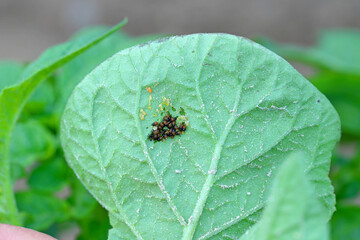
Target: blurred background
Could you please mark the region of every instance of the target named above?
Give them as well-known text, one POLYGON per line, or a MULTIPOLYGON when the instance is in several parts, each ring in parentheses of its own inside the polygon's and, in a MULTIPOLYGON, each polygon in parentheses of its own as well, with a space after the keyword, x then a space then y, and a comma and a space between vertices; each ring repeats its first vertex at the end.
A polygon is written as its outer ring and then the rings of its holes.
POLYGON ((59 120, 68 97, 76 84, 98 64, 118 51, 125 48, 170 34, 187 34, 199 32, 223 32, 248 37, 261 44, 288 60, 316 86, 333 104, 340 115, 342 127, 342 138, 332 157, 330 177, 334 186, 337 200, 336 211, 330 223, 331 240, 360 240, 360 37, 360 0, 253 0, 249 1, 231 0, 120 0, 0 0, 0 90, 9 83, 16 83, 27 64, 38 57, 46 48, 73 38, 82 38, 105 30, 97 25, 114 25, 127 16, 130 21, 121 32, 113 35, 74 60, 52 75, 40 86, 26 105, 13 133, 10 152, 11 172, 15 186, 17 203, 24 226, 47 233, 61 240, 85 239, 90 240, 106 239, 109 223, 107 213, 87 192, 65 162, 59 140, 59 120))
POLYGON ((33 59, 49 46, 65 41, 76 31, 86 26, 103 24, 112 25, 118 22, 124 17, 128 17, 129 21, 124 30, 128 33, 136 36, 151 33, 187 34, 198 32, 225 32, 247 37, 263 35, 281 42, 290 42, 310 45, 315 43, 317 32, 322 29, 347 27, 360 28, 360 0, 304 0, 300 1, 282 0, 253 0, 249 1, 233 0, 220 1, 216 0, 90 0, 0 0, 0 58, 19 60, 29 60, 33 59))

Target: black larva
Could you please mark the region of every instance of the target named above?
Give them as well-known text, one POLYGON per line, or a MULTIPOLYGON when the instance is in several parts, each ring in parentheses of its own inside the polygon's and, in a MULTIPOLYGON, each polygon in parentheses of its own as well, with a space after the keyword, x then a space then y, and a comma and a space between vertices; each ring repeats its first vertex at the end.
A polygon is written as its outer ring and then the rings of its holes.
POLYGON ((150 141, 154 140, 155 141, 160 141, 164 140, 165 141, 168 137, 173 138, 177 135, 179 135, 184 134, 186 130, 186 126, 184 122, 180 123, 179 127, 176 122, 177 118, 178 117, 174 117, 169 114, 164 117, 162 122, 156 122, 152 123, 152 126, 154 126, 152 131, 148 137, 150 141))

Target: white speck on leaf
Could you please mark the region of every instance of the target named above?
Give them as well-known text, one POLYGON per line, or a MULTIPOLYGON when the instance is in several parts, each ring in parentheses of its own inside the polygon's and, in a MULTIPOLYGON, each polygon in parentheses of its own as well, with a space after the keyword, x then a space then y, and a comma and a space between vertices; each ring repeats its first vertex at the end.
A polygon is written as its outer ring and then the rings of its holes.
POLYGON ((209 169, 208 174, 212 174, 215 175, 216 174, 216 170, 210 170, 209 169))

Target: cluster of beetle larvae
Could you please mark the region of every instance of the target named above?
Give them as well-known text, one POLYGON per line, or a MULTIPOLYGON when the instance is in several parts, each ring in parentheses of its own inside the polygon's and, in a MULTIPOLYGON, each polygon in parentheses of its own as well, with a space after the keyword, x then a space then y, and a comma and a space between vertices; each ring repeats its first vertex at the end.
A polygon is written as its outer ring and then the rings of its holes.
POLYGON ((166 140, 168 137, 173 138, 177 135, 180 135, 186 132, 186 126, 184 122, 183 122, 178 126, 176 122, 177 118, 178 117, 172 117, 170 113, 164 117, 162 122, 156 122, 152 123, 153 129, 151 133, 148 137, 150 141, 154 140, 155 141, 159 141, 166 140))

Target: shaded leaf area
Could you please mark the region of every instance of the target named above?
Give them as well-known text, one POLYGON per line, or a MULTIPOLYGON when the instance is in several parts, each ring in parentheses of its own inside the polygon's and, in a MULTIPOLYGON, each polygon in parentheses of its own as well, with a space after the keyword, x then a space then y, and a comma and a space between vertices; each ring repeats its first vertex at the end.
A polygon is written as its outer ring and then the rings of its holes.
MULTIPOLYGON (((152 35, 137 37, 132 37, 122 32, 114 34, 93 47, 67 64, 57 72, 49 77, 39 85, 27 102, 17 124, 14 129, 11 143, 10 156, 12 177, 13 181, 22 178, 26 179, 26 194, 24 198, 23 190, 14 197, 19 202, 18 206, 24 226, 47 233, 55 237, 59 237, 62 230, 76 226, 80 228, 78 239, 106 239, 110 227, 108 214, 84 188, 63 159, 63 154, 58 140, 59 118, 68 97, 76 84, 97 65, 115 53, 127 47, 154 39, 162 35, 152 35), (48 211, 48 217, 44 214, 37 214, 29 208, 31 201, 35 201, 44 196, 44 201, 50 201, 46 203, 39 201, 38 205, 43 207, 42 212, 48 211), (64 211, 62 216, 51 215, 52 208, 60 207, 55 211, 64 211), (53 199, 57 201, 53 204, 49 204, 53 199), (62 206, 66 206, 65 210, 62 206)), ((92 38, 106 31, 108 27, 96 27, 83 30, 75 35, 72 39, 92 38)), ((23 68, 17 67, 17 71, 19 76, 23 68)), ((13 63, 17 66, 24 65, 13 63)))
POLYGON ((10 147, 10 151, 11 167, 12 177, 13 181, 14 181, 22 177, 26 176, 25 171, 27 167, 28 167, 36 161, 40 161, 48 159, 55 155, 56 142, 55 137, 50 131, 37 121, 29 119, 29 120, 17 124, 14 129, 13 134, 12 141, 10 147))
POLYGON ((337 199, 338 203, 342 200, 354 200, 360 196, 360 174, 359 176, 360 168, 360 157, 359 144, 357 152, 354 156, 350 157, 345 157, 338 153, 334 155, 332 164, 332 168, 330 176, 332 180, 334 186, 337 199))
POLYGON ((109 233, 109 239, 219 239, 238 238, 251 226, 259 220, 261 212, 268 198, 272 181, 283 161, 294 151, 305 151, 310 157, 303 159, 306 169, 306 175, 315 191, 314 199, 320 202, 327 220, 334 210, 334 195, 328 176, 331 152, 339 136, 340 129, 338 116, 328 100, 312 85, 281 58, 264 48, 243 38, 224 34, 196 34, 169 38, 123 50, 107 60, 90 73, 74 90, 64 111, 61 128, 61 140, 67 160, 85 186, 110 213, 110 221, 113 228, 109 233), (175 108, 183 108, 190 125, 181 137, 155 143, 148 140, 151 123, 159 120, 157 108, 164 98, 170 99, 175 108), (140 119, 139 113, 145 109, 146 113, 144 120, 140 119), (152 87, 151 99, 146 87, 152 87))
POLYGON ((259 43, 282 56, 288 60, 305 64, 316 69, 316 73, 309 76, 309 80, 322 92, 327 96, 338 112, 340 116, 342 124, 342 129, 343 133, 352 136, 360 137, 360 67, 360 31, 353 29, 353 30, 340 29, 336 30, 330 30, 324 31, 319 35, 317 44, 310 48, 287 44, 280 45, 268 39, 258 39, 259 43))
POLYGON ((101 239, 105 239, 107 238, 109 229, 111 228, 107 211, 105 211, 97 202, 96 206, 91 213, 91 216, 90 214, 83 218, 79 221, 79 225, 81 229, 81 232, 77 238, 78 240, 82 240, 95 239, 93 240, 101 239))
POLYGON ((33 190, 45 192, 55 192, 59 191, 64 188, 67 184, 67 180, 69 179, 68 175, 67 166, 65 162, 62 158, 55 158, 41 165, 34 169, 29 177, 28 182, 29 185, 33 190))
POLYGON ((353 156, 344 156, 337 152, 333 157, 331 173, 330 176, 335 187, 336 199, 337 199, 336 210, 330 223, 331 229, 331 239, 338 240, 344 239, 355 240, 360 238, 359 224, 360 212, 360 205, 359 201, 360 193, 360 179, 359 175, 360 167, 360 162, 359 145, 353 156))
POLYGON ((360 206, 351 204, 337 204, 337 210, 334 215, 331 221, 331 239, 338 240, 346 239, 353 240, 359 239, 360 235, 360 230, 359 226, 360 218, 360 206))
POLYGON ((270 196, 270 199, 259 222, 240 238, 240 240, 322 240, 328 239, 327 221, 327 217, 322 205, 317 199, 313 197, 315 194, 313 189, 306 177, 305 172, 305 168, 303 158, 310 158, 300 153, 296 153, 288 158, 281 167, 274 181, 270 196))
POLYGON ((18 207, 22 214, 21 215, 23 221, 26 227, 33 229, 38 229, 43 230, 51 226, 52 223, 56 221, 65 221, 68 217, 67 213, 69 206, 64 202, 54 196, 42 193, 38 193, 34 191, 16 192, 16 198, 18 207))

